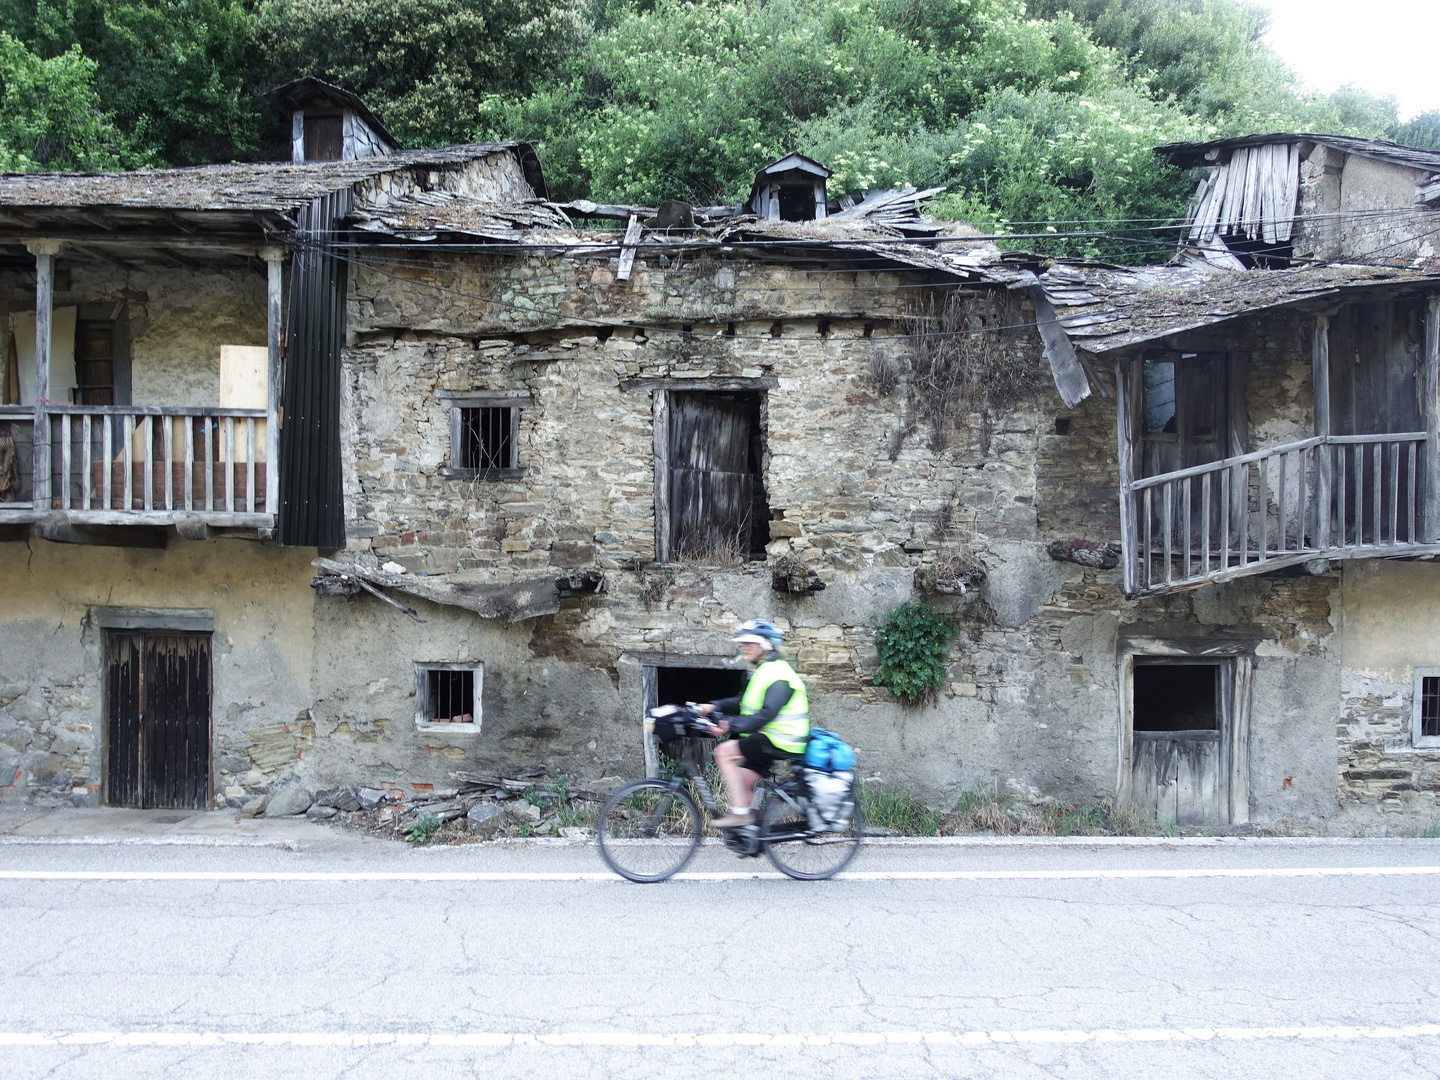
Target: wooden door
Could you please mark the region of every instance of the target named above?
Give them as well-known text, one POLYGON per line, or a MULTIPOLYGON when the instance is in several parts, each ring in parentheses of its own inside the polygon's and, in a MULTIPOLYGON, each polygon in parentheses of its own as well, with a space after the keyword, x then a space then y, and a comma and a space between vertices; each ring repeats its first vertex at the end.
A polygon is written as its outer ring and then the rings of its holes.
POLYGON ((211 801, 211 668, 210 635, 153 631, 109 631, 106 640, 106 701, 108 754, 106 800, 109 805, 148 808, 208 808, 211 801))
POLYGON ((1137 659, 1132 676, 1130 803, 1140 812, 1165 824, 1188 825, 1225 824, 1229 819, 1229 760, 1232 674, 1227 662, 1145 663, 1137 659))
POLYGON ((671 558, 702 560, 749 557, 754 511, 755 477, 750 468, 753 404, 739 395, 709 392, 687 392, 670 394, 670 437, 669 454, 671 538, 671 558))
MULTIPOLYGON (((1142 430, 1141 477, 1160 475, 1221 460, 1231 454, 1233 443, 1229 354, 1221 353, 1155 352, 1146 353, 1144 372, 1144 407, 1140 415, 1142 430)), ((1178 484, 1170 492, 1170 506, 1165 506, 1165 488, 1157 488, 1152 498, 1151 528, 1154 536, 1161 537, 1168 517, 1174 549, 1183 549, 1184 491, 1178 484)), ((1192 542, 1199 543, 1203 520, 1203 488, 1198 482, 1191 485, 1190 515, 1192 542)), ((1212 545, 1219 542, 1219 485, 1213 485, 1210 512, 1212 545)))
MULTIPOLYGON (((1331 430, 1335 435, 1361 435, 1422 431, 1426 427, 1419 399, 1419 372, 1425 332, 1425 307, 1423 300, 1346 305, 1329 323, 1331 430)), ((1352 445, 1334 448, 1336 498, 1344 485, 1347 543, 1377 543, 1376 521, 1382 524, 1381 537, 1388 539, 1388 521, 1395 492, 1408 492, 1410 481, 1408 455, 1401 454, 1397 461, 1377 460, 1377 447, 1352 445), (1380 507, 1377 515, 1373 477, 1377 466, 1381 473, 1380 507)), ((1408 516, 1401 512, 1397 521, 1398 541, 1410 540, 1408 516)))

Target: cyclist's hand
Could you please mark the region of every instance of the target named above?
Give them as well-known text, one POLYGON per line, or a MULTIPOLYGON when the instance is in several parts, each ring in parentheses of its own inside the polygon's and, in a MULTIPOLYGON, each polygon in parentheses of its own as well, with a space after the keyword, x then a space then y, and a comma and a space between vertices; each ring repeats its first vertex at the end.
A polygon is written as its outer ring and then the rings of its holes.
POLYGON ((714 711, 716 706, 712 703, 704 703, 696 706, 696 711, 703 716, 710 716, 714 711))
POLYGON ((729 732, 729 725, 727 720, 722 719, 719 723, 710 725, 709 730, 710 734, 717 737, 725 735, 729 732))

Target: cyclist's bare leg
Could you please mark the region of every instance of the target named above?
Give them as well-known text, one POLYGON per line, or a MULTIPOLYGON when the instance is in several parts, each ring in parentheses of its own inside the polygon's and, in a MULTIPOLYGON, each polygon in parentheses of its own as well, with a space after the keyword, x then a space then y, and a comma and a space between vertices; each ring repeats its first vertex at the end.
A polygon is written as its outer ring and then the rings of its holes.
POLYGON ((714 753, 714 759, 730 796, 730 805, 732 809, 739 806, 750 807, 758 778, 756 773, 744 766, 738 742, 733 740, 717 744, 714 753))

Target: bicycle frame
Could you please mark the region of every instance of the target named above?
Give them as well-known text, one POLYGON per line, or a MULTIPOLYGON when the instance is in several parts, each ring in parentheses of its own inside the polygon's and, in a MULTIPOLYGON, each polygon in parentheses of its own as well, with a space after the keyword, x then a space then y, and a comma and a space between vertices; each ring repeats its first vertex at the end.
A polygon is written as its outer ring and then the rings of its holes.
MULTIPOLYGON (((694 785, 706 810, 713 816, 720 813, 713 793, 701 770, 698 752, 692 743, 685 746, 670 782, 678 791, 686 779, 690 780, 694 785)), ((765 804, 771 796, 776 797, 787 803, 802 819, 807 817, 806 808, 781 786, 766 776, 757 776, 756 789, 760 796, 752 807, 756 814, 756 821, 762 820, 765 804)), ((758 852, 765 844, 804 839, 811 833, 803 831, 784 834, 760 836, 754 850, 758 852)), ((726 829, 722 832, 729 833, 735 831, 726 829)))

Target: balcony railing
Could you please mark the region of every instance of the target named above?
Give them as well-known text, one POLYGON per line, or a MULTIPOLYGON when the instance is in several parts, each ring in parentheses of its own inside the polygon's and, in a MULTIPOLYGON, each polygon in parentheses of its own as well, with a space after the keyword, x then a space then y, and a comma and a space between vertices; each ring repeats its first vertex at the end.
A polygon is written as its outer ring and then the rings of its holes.
POLYGON ((275 463, 267 452, 266 410, 200 407, 46 405, 42 411, 44 436, 48 444, 48 467, 35 482, 34 509, 41 513, 60 511, 74 524, 165 524, 196 520, 207 524, 263 527, 272 524, 277 494, 275 463))
POLYGON ((1123 492, 1128 511, 1125 549, 1127 586, 1138 595, 1162 593, 1269 571, 1315 559, 1388 557, 1434 550, 1436 537, 1424 535, 1422 463, 1426 432, 1352 436, 1318 436, 1128 483, 1123 492))

